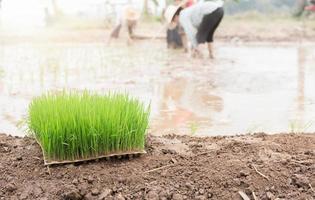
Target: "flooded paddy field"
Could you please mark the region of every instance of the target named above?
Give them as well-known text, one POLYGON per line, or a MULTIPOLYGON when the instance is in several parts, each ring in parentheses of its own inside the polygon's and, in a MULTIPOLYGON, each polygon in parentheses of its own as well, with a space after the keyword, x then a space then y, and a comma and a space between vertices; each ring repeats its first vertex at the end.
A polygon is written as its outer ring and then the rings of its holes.
POLYGON ((18 126, 24 121, 27 113, 28 105, 32 98, 48 91, 68 89, 82 90, 86 89, 103 93, 114 91, 128 92, 133 96, 138 97, 147 104, 151 104, 151 113, 150 132, 157 135, 172 133, 179 134, 204 135, 220 135, 249 133, 262 131, 270 133, 283 132, 315 132, 315 44, 281 44, 267 43, 238 45, 223 43, 216 43, 216 60, 212 61, 205 59, 191 59, 181 51, 172 51, 165 48, 164 41, 144 41, 128 47, 124 44, 114 43, 110 46, 100 43, 32 44, 28 43, 18 44, 0 44, 0 132, 9 134, 22 136, 26 134, 25 127, 18 126))

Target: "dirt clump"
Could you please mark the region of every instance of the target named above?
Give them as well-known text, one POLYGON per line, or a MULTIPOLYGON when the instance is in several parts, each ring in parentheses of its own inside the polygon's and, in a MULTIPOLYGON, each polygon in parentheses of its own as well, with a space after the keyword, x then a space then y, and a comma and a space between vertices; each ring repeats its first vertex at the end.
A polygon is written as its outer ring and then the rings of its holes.
POLYGON ((262 200, 277 199, 315 199, 315 134, 281 134, 273 135, 259 134, 229 137, 196 137, 169 135, 165 136, 149 136, 146 149, 148 154, 138 157, 114 158, 110 160, 102 159, 98 161, 45 167, 43 161, 41 150, 37 143, 29 137, 21 138, 0 134, 0 199, 66 199, 70 200, 89 199, 93 200, 114 199, 124 200, 133 199, 179 200, 186 199, 241 199, 240 193, 247 195, 251 199, 257 198, 262 200))

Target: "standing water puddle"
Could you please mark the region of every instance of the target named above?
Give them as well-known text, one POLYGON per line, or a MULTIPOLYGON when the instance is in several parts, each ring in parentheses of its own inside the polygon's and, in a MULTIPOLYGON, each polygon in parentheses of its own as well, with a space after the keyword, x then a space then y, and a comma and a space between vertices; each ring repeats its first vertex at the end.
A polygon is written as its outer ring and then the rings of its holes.
POLYGON ((175 133, 180 134, 215 135, 237 134, 263 131, 271 133, 278 132, 286 132, 315 131, 315 45, 284 45, 280 46, 270 45, 247 45, 237 46, 222 44, 217 44, 217 61, 190 59, 179 51, 167 51, 163 43, 141 43, 130 47, 117 44, 111 47, 100 44, 33 45, 29 44, 9 45, 0 45, 0 132, 15 135, 25 135, 26 131, 17 127, 27 113, 28 105, 32 98, 49 90, 74 89, 87 89, 99 92, 105 92, 112 90, 127 92, 134 96, 138 97, 147 104, 151 103, 152 110, 151 115, 150 132, 157 134, 175 133))

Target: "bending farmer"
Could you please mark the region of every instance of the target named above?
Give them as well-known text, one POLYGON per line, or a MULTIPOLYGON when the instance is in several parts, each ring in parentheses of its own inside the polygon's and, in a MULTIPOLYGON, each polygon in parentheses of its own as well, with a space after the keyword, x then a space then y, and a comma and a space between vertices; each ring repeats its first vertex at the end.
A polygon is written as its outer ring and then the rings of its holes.
POLYGON ((130 44, 134 38, 134 31, 136 27, 138 21, 140 17, 140 13, 135 9, 131 6, 128 6, 124 7, 119 15, 118 14, 116 25, 112 31, 109 38, 108 43, 109 43, 112 38, 118 38, 121 29, 125 29, 127 33, 127 43, 130 44))
POLYGON ((179 14, 179 21, 185 32, 188 39, 191 44, 192 56, 202 56, 201 52, 199 49, 199 44, 206 43, 208 44, 209 57, 213 59, 213 50, 212 48, 213 36, 222 19, 224 14, 223 5, 224 4, 222 0, 201 0, 197 3, 188 8, 181 10, 181 8, 178 8, 179 12, 174 13, 174 20, 178 19, 177 15, 179 14))

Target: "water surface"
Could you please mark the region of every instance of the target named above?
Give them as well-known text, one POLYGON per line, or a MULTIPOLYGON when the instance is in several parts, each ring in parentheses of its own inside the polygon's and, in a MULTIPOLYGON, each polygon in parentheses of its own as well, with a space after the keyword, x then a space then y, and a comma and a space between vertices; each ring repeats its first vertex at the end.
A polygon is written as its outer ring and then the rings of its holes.
POLYGON ((262 131, 270 133, 285 132, 315 131, 315 76, 315 44, 296 45, 292 44, 282 45, 271 44, 231 45, 219 43, 216 48, 217 59, 215 61, 190 59, 180 51, 170 51, 166 49, 164 43, 148 43, 144 42, 128 47, 123 44, 115 44, 108 46, 100 43, 82 44, 24 44, 0 45, 0 132, 15 135, 25 135, 25 130, 16 127, 26 116, 28 105, 33 97, 50 90, 75 89, 79 90, 88 89, 101 93, 105 93, 110 90, 128 92, 132 95, 138 97, 147 104, 151 103, 152 110, 150 126, 150 132, 157 134, 175 133, 180 134, 213 135, 226 135, 256 132, 262 131))

